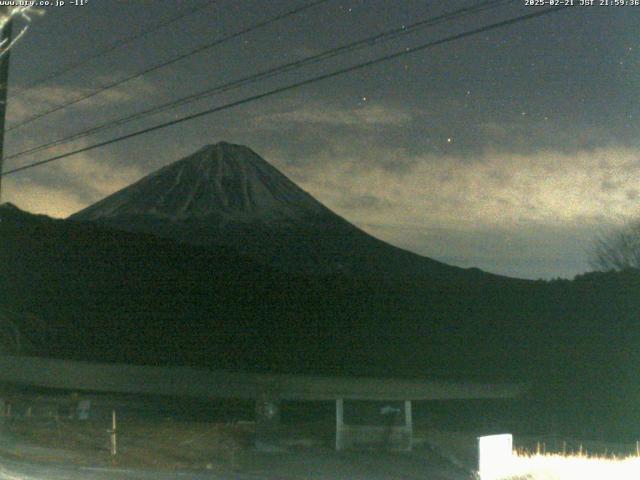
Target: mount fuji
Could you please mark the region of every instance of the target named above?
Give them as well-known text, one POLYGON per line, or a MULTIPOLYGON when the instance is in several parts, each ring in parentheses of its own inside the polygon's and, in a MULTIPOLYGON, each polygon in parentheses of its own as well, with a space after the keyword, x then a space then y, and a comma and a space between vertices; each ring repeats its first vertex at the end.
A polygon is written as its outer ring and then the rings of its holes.
POLYGON ((215 145, 209 145, 189 156, 156 171, 135 183, 72 216, 79 220, 101 220, 137 216, 145 216, 176 223, 207 219, 220 227, 232 223, 262 223, 302 222, 306 219, 331 215, 327 209, 251 150, 246 147, 221 142, 215 145))
POLYGON ((431 277, 472 276, 490 276, 475 269, 467 270, 447 265, 393 246, 371 236, 325 207, 248 147, 221 142, 203 148, 191 155, 162 168, 70 217, 74 221, 91 222, 126 231, 150 233, 162 237, 198 245, 230 247, 240 254, 289 272, 322 274, 343 273, 387 276, 425 276, 431 277))

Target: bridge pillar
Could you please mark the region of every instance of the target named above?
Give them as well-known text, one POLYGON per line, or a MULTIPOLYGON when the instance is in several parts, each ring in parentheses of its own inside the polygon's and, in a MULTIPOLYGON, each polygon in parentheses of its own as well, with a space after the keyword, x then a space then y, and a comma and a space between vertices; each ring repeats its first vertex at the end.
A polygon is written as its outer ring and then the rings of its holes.
POLYGON ((344 449, 344 438, 345 434, 344 417, 344 399, 340 398, 336 400, 336 450, 340 451, 344 449))
MULTIPOLYGON (((399 451, 410 451, 413 446, 413 432, 412 405, 410 400, 406 400, 402 404, 392 408, 388 403, 396 404, 400 402, 388 402, 380 401, 372 402, 379 412, 377 422, 371 424, 367 422, 353 424, 348 420, 345 424, 345 400, 339 397, 336 401, 336 435, 335 446, 338 451, 351 448, 359 448, 377 445, 387 449, 399 451)), ((359 405, 350 403, 351 415, 355 414, 354 409, 359 405)))
POLYGON ((412 402, 409 400, 405 400, 404 404, 405 416, 405 432, 407 439, 405 450, 411 451, 413 447, 413 429, 412 406, 412 402))

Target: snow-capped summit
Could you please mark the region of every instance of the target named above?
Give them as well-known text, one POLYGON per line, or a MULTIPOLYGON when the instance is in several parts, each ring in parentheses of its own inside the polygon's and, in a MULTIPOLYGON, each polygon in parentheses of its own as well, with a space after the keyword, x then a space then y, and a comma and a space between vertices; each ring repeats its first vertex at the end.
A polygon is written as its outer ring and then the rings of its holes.
POLYGON ((160 169, 71 217, 75 220, 103 220, 116 217, 141 215, 175 221, 183 221, 212 216, 220 220, 243 222, 297 219, 304 217, 328 214, 327 209, 249 148, 224 142, 213 145, 208 145, 188 157, 160 169))

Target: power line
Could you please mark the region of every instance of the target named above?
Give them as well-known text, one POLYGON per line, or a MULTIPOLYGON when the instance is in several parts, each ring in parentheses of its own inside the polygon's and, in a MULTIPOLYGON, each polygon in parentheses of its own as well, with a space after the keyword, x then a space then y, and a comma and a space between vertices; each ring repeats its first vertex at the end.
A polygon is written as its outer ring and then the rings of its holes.
POLYGON ((13 95, 21 94, 34 88, 35 87, 75 70, 96 59, 104 56, 124 46, 142 38, 163 28, 207 8, 215 3, 217 0, 211 0, 199 6, 184 11, 162 22, 157 23, 131 36, 116 41, 75 62, 49 74, 39 78, 23 88, 18 89, 13 95))
POLYGON ((414 33, 420 28, 431 26, 472 13, 477 13, 502 4, 513 3, 518 0, 489 0, 475 5, 471 7, 467 7, 426 19, 369 37, 307 57, 303 59, 283 64, 234 81, 212 87, 200 92, 183 97, 179 99, 119 118, 52 141, 48 143, 17 152, 4 158, 11 159, 41 151, 52 147, 61 145, 96 133, 159 113, 231 90, 296 69, 323 61, 355 50, 398 38, 402 36, 414 33))
POLYGON ((124 78, 107 84, 82 96, 56 106, 48 110, 43 111, 9 127, 5 130, 10 131, 21 127, 31 123, 34 121, 95 96, 101 93, 148 74, 168 66, 243 35, 264 27, 291 16, 321 4, 326 3, 331 0, 315 0, 302 6, 257 23, 251 26, 203 45, 197 47, 183 54, 173 57, 166 61, 147 68, 139 72, 124 78))
POLYGON ((92 150, 175 125, 255 101, 341 75, 355 71, 447 43, 485 32, 508 26, 569 8, 569 6, 560 6, 539 11, 495 23, 441 39, 401 50, 375 59, 281 87, 269 91, 196 113, 177 119, 159 124, 105 141, 23 166, 15 168, 4 173, 0 176, 9 175, 92 150))

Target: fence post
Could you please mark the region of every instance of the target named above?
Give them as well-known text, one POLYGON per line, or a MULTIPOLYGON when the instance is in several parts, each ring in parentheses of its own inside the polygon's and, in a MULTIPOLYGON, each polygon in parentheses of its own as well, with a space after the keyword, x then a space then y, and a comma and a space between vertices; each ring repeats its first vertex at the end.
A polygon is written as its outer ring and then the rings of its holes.
POLYGON ((407 432, 408 437, 408 441, 407 450, 411 451, 413 447, 413 427, 412 408, 412 404, 411 400, 407 400, 404 402, 405 414, 405 428, 407 432))
POLYGON ((341 451, 344 447, 344 401, 341 397, 336 400, 336 450, 341 451))
POLYGON ((116 414, 115 410, 112 410, 112 428, 108 432, 110 433, 111 455, 114 458, 117 454, 117 431, 116 414))

